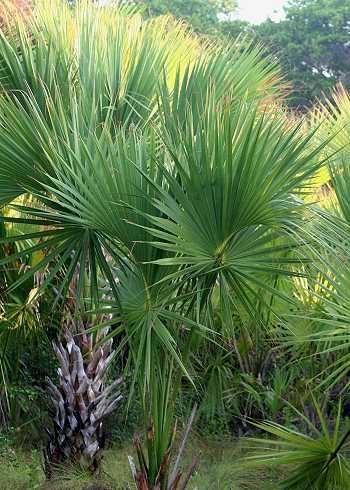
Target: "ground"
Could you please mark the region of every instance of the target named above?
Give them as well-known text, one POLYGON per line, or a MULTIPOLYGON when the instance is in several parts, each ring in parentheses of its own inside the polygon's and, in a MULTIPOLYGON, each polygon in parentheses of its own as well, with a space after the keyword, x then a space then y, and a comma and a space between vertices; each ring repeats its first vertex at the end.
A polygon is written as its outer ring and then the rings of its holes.
MULTIPOLYGON (((0 454, 0 490, 25 490, 29 489, 50 490, 123 490, 134 488, 130 475, 127 459, 128 454, 133 454, 132 447, 117 447, 106 451, 104 462, 104 472, 103 481, 97 484, 88 479, 85 474, 69 468, 65 469, 60 478, 50 483, 45 483, 44 476, 41 465, 41 450, 28 451, 23 449, 3 448, 0 454)), ((189 490, 277 490, 277 473, 270 470, 245 469, 236 463, 241 453, 239 443, 232 441, 209 441, 198 438, 194 438, 189 445, 187 457, 189 463, 191 456, 200 454, 200 467, 190 483, 189 490)))

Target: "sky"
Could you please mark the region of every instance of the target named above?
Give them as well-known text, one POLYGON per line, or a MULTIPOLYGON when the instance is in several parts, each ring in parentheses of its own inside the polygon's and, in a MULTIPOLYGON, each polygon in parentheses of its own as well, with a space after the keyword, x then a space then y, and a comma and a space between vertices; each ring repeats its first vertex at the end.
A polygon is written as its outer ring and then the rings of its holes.
POLYGON ((283 18, 283 8, 288 2, 288 0, 238 0, 238 10, 235 16, 237 18, 255 23, 259 23, 264 21, 269 17, 275 21, 279 20, 283 18))

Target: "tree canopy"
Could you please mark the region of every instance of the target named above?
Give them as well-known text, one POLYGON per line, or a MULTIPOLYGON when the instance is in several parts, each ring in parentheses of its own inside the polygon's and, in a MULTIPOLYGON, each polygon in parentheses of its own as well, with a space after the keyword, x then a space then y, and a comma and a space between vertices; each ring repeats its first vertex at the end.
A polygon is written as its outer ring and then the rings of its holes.
POLYGON ((146 13, 150 16, 156 16, 170 14, 177 18, 182 19, 189 23, 196 32, 214 34, 218 32, 220 28, 220 23, 219 16, 228 14, 234 11, 237 6, 237 0, 193 0, 189 1, 185 0, 135 0, 135 4, 144 6, 146 13))
POLYGON ((259 25, 253 25, 245 21, 234 19, 228 14, 233 12, 237 6, 237 0, 195 0, 188 2, 181 0, 135 0, 136 4, 142 4, 148 16, 171 14, 188 22, 195 31, 227 38, 235 38, 242 33, 263 43, 281 62, 286 79, 290 82, 292 89, 289 101, 290 106, 303 109, 312 105, 339 82, 346 86, 350 84, 350 2, 342 0, 291 0, 285 8, 286 14, 285 20, 276 23, 270 19, 259 25))
POLYGON ((294 89, 291 99, 292 106, 309 106, 315 102, 315 98, 320 97, 338 82, 342 82, 345 86, 350 83, 350 2, 342 0, 292 0, 286 8, 286 19, 280 22, 275 22, 268 20, 259 26, 258 31, 259 38, 279 55, 287 77, 292 83, 294 89))

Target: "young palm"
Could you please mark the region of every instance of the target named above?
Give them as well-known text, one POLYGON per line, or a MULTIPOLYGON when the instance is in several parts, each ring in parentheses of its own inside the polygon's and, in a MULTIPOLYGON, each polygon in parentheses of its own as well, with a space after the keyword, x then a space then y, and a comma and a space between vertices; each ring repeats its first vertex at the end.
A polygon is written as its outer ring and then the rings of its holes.
POLYGON ((341 417, 342 405, 340 401, 333 429, 331 430, 318 404, 314 400, 314 405, 319 419, 320 429, 302 414, 294 409, 299 420, 305 422, 309 433, 305 434, 293 428, 288 428, 276 423, 267 421, 262 423, 257 423, 253 425, 271 435, 276 437, 273 439, 253 438, 247 441, 252 453, 245 458, 247 464, 253 466, 269 466, 292 465, 292 474, 282 482, 281 487, 286 490, 344 490, 350 487, 350 467, 348 459, 350 429, 341 430, 341 417))

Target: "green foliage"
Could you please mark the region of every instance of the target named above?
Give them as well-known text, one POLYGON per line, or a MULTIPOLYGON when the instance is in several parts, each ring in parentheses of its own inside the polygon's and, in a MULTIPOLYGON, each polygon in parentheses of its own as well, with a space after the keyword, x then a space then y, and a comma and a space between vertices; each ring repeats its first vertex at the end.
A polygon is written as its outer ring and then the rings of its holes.
POLYGON ((133 3, 140 5, 144 8, 145 13, 150 16, 172 15, 178 19, 186 21, 196 32, 210 34, 216 34, 221 28, 219 15, 226 15, 231 13, 237 8, 237 4, 236 0, 195 0, 191 1, 181 0, 134 0, 133 3))
MULTIPOLYGON (((51 11, 44 0, 37 0, 27 21, 17 20, 13 31, 0 34, 0 62, 3 75, 0 102, 0 201, 3 205, 0 268, 4 286, 1 292, 2 397, 7 402, 16 400, 21 410, 13 425, 28 422, 30 405, 41 397, 32 379, 41 377, 34 360, 50 375, 45 349, 56 332, 62 299, 66 298, 74 281, 74 301, 91 309, 94 318, 109 318, 90 329, 91 339, 100 328, 108 326, 119 357, 116 364, 124 370, 128 380, 126 411, 135 415, 139 405, 146 433, 146 446, 136 443, 140 470, 147 475, 147 486, 168 487, 176 415, 187 418, 190 406, 199 401, 199 431, 211 426, 215 434, 248 432, 248 420, 273 418, 274 423, 258 425, 295 444, 282 462, 303 462, 294 455, 304 442, 318 461, 306 467, 325 476, 323 483, 337 485, 340 477, 335 463, 320 467, 337 447, 342 410, 340 404, 334 434, 330 435, 318 405, 311 405, 310 385, 316 399, 332 413, 336 395, 347 387, 348 355, 348 215, 349 175, 343 147, 336 156, 341 138, 331 136, 346 123, 348 111, 325 104, 326 124, 320 127, 287 112, 281 101, 284 87, 275 59, 245 40, 223 46, 221 42, 200 40, 168 16, 144 19, 132 7, 78 2, 69 8, 63 0, 53 1, 51 11), (315 202, 319 173, 328 161, 339 209, 337 219, 315 202), (310 419, 320 438, 301 434, 310 419), (43 356, 31 353, 32 346, 40 346, 43 356), (289 406, 300 407, 297 420, 289 406), (321 422, 321 432, 314 422, 317 416, 321 422), (319 387, 331 390, 326 396, 319 387)), ((276 465, 281 461, 273 448, 269 453, 276 465)), ((301 481, 304 468, 288 482, 301 481)), ((72 470, 71 480, 87 477, 72 470)), ((348 463, 339 456, 345 478, 348 463)), ((267 463, 268 455, 258 461, 267 463)))
POLYGON ((6 268, 2 268, 0 275, 2 283, 2 290, 0 298, 0 392, 1 424, 4 428, 17 427, 19 432, 22 424, 26 427, 27 433, 30 426, 32 432, 29 437, 38 437, 37 427, 41 427, 46 400, 42 387, 45 374, 51 372, 53 363, 48 339, 49 329, 43 331, 41 321, 48 321, 49 313, 46 302, 50 296, 43 297, 37 294, 36 278, 31 277, 22 282, 21 290, 13 288, 14 284, 21 280, 26 270, 30 268, 35 259, 35 254, 21 255, 20 260, 6 260, 14 252, 20 253, 16 245, 8 246, 8 237, 21 231, 16 225, 11 230, 2 222, 1 231, 0 255, 7 263, 6 268))
MULTIPOLYGON (((115 448, 106 451, 104 462, 104 472, 99 480, 93 479, 90 475, 78 472, 76 468, 65 467, 60 477, 51 482, 45 482, 42 470, 39 452, 26 452, 9 448, 7 440, 7 449, 1 445, 0 464, 8 470, 0 473, 0 488, 10 488, 16 490, 38 489, 43 490, 84 490, 97 487, 104 490, 122 490, 133 485, 127 460, 131 447, 127 444, 122 448, 115 448)), ((241 445, 235 441, 222 440, 217 442, 196 437, 191 440, 185 459, 185 464, 189 463, 195 455, 201 454, 201 464, 191 482, 189 488, 191 490, 198 488, 205 490, 221 490, 225 488, 232 488, 236 490, 255 490, 259 485, 263 485, 264 490, 276 490, 277 482, 280 478, 280 472, 273 470, 248 469, 234 465, 231 463, 242 455, 241 445)))
POLYGON ((286 19, 279 22, 268 20, 257 27, 258 37, 277 54, 281 61, 286 77, 292 83, 292 91, 289 104, 302 110, 315 103, 317 98, 322 98, 323 94, 328 92, 337 82, 341 82, 347 87, 350 83, 350 49, 348 43, 350 32, 348 20, 350 16, 350 4, 341 0, 293 0, 286 5, 286 19))
MULTIPOLYGON (((199 338, 213 333, 202 323, 210 314, 210 299, 220 282, 220 298, 232 309, 229 290, 246 310, 253 312, 250 296, 254 297, 253 287, 263 281, 263 274, 294 274, 289 267, 296 259, 271 258, 274 249, 278 255, 292 246, 293 221, 298 221, 301 208, 292 195, 304 178, 320 166, 307 135, 301 142, 300 126, 294 125, 286 136, 287 123, 282 110, 270 119, 260 109, 267 98, 278 97, 278 68, 262 57, 262 48, 219 47, 212 43, 204 51, 183 28, 165 18, 144 22, 140 16, 112 6, 98 7, 79 2, 73 9, 57 9, 56 21, 52 27, 43 2, 35 5, 38 14, 27 21, 33 36, 46 37, 45 32, 60 26, 69 29, 74 40, 66 45, 65 69, 56 71, 46 79, 40 78, 41 54, 27 47, 21 50, 21 63, 32 68, 11 82, 14 86, 22 76, 29 85, 18 95, 4 85, 7 92, 0 100, 2 163, 0 200, 15 212, 6 221, 28 225, 28 230, 3 239, 19 247, 0 261, 3 266, 26 255, 37 254, 37 261, 11 284, 11 289, 21 286, 38 272, 43 274, 37 294, 44 294, 53 284, 64 297, 72 280, 77 277, 76 300, 81 301, 88 290, 92 303, 112 315, 113 335, 119 335, 128 351, 128 366, 135 374, 130 396, 138 385, 146 422, 151 415, 155 442, 148 447, 149 482, 154 484, 171 441, 174 418, 174 404, 184 376, 193 383, 189 372, 193 346, 199 338), (98 287, 101 276, 108 282, 112 301, 101 303, 103 293, 98 287), (212 198, 201 204, 198 196, 214 184, 212 198), (275 235, 284 235, 285 245, 274 248, 275 235), (29 194, 34 198, 21 204, 17 199, 20 194, 29 194), (252 200, 255 182, 261 182, 261 192, 252 200), (238 198, 227 208, 232 191, 238 198), (231 254, 235 246, 240 252, 236 258, 231 254), (200 165, 202 169, 202 179, 196 178, 200 165), (281 178, 273 186, 272 179, 280 174, 281 178), (219 221, 215 217, 214 208, 220 212, 219 221), (248 240, 251 251, 243 250, 248 240), (67 77, 73 66, 74 78, 67 77), (250 190, 244 185, 251 179, 250 190)), ((18 59, 6 56, 4 63, 9 74, 17 69, 18 59)), ((51 50, 50 43, 42 42, 56 57, 60 51, 51 50)), ((20 27, 9 42, 18 42, 20 27)))
POLYGON ((297 412, 298 416, 306 422, 310 435, 298 432, 296 429, 283 426, 274 422, 266 422, 253 424, 258 428, 278 438, 273 440, 251 438, 250 443, 254 449, 255 454, 247 457, 245 461, 258 465, 291 465, 295 467, 291 475, 282 483, 281 488, 288 489, 329 490, 333 489, 344 490, 350 486, 350 467, 347 455, 349 448, 349 442, 350 430, 341 428, 341 401, 339 403, 334 425, 333 432, 331 432, 318 404, 314 401, 315 408, 319 419, 319 428, 299 412, 297 412))
POLYGON ((156 16, 170 13, 179 19, 185 19, 197 32, 215 35, 224 39, 234 39, 243 34, 262 42, 280 61, 291 92, 288 101, 289 106, 305 111, 339 82, 349 87, 350 59, 350 51, 348 47, 350 6, 342 0, 293 0, 285 6, 286 16, 284 20, 275 22, 270 19, 257 26, 232 18, 229 14, 235 10, 235 4, 224 5, 216 2, 203 2, 199 0, 195 2, 169 2, 165 0, 141 0, 137 3, 144 5, 148 15, 156 16), (218 12, 223 15, 218 19, 218 12))

